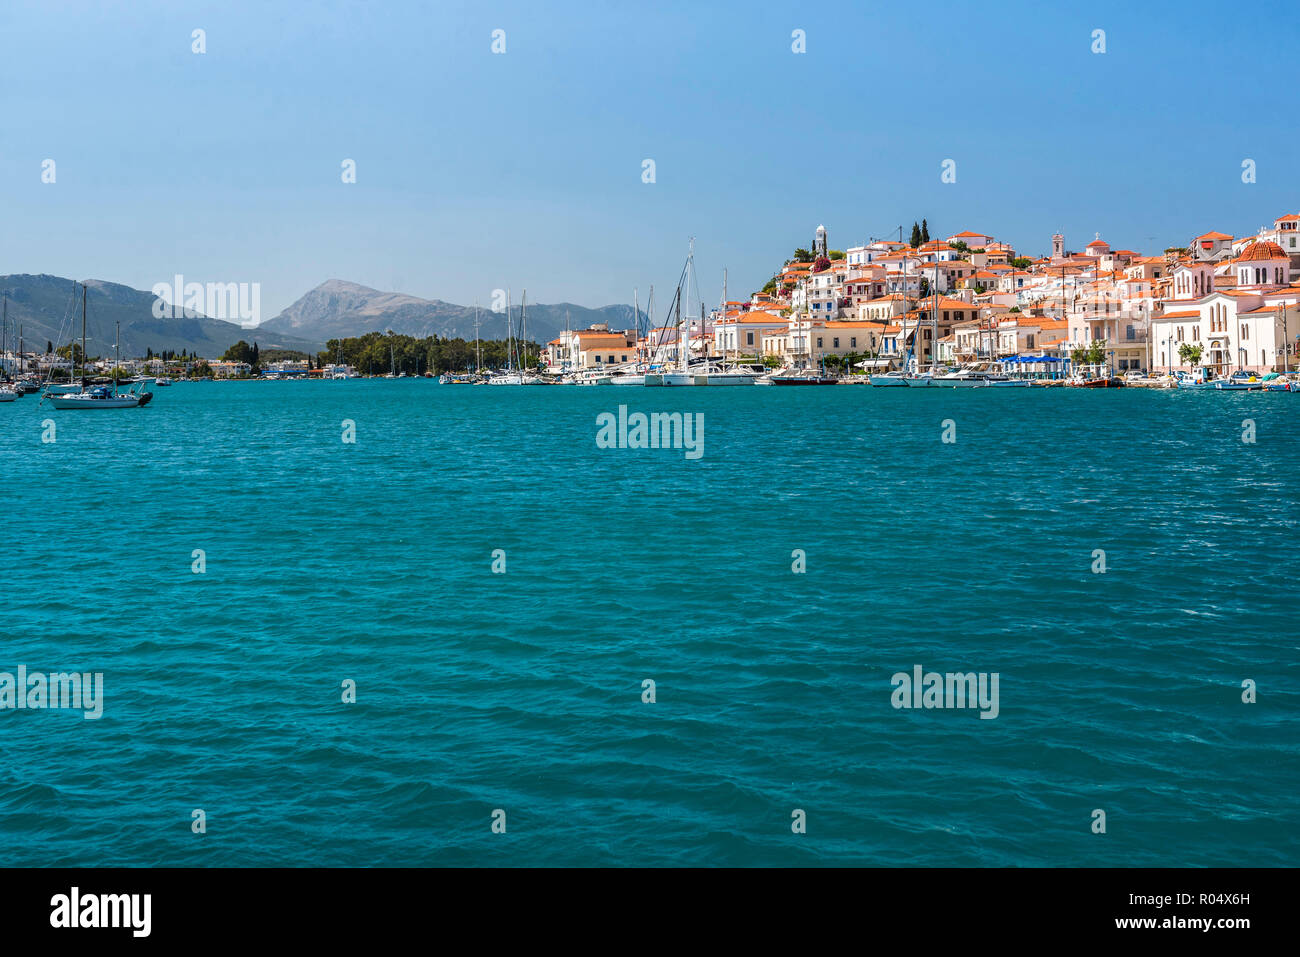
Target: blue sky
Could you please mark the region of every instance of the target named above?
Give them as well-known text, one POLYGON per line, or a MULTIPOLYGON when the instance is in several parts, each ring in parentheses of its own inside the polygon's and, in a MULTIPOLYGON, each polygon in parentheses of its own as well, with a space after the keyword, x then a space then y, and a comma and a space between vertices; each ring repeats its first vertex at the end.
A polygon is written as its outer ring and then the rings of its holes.
POLYGON ((1290 74, 1300 46, 1300 22, 1291 3, 1226 4, 828 4, 815 13, 788 3, 177 3, 9 2, 0 7, 0 273, 33 272, 113 280, 146 289, 181 272, 189 282, 260 282, 264 319, 329 277, 461 303, 488 302, 495 287, 527 288, 530 301, 601 305, 672 288, 692 234, 704 297, 716 302, 728 266, 732 299, 756 289, 821 222, 837 249, 927 217, 934 235, 979 229, 1039 255, 1059 228, 1077 250, 1098 232, 1116 248, 1160 249, 1214 228, 1240 235, 1300 207, 1290 74), (341 183, 342 160, 357 162, 357 183, 341 183), (956 160, 957 183, 939 181, 944 159, 956 160), (195 28, 206 30, 206 54, 190 52, 195 28), (505 30, 506 54, 491 53, 492 30, 505 30), (41 163, 55 159, 57 182, 41 183, 41 163), (1091 53, 1094 29, 1106 30, 1106 53, 1091 53), (1257 162, 1257 182, 1240 181, 1245 158, 1257 162), (807 53, 791 52, 794 29, 805 30, 807 53), (656 183, 641 182, 645 158, 656 163, 656 183))

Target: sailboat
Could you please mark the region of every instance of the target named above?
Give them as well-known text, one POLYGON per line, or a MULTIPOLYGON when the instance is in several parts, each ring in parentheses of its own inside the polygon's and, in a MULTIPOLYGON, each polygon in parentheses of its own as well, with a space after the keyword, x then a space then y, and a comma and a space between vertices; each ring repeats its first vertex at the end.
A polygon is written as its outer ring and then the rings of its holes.
MULTIPOLYGON (((7 377, 7 368, 0 379, 0 402, 13 402, 23 394, 15 387, 10 387, 2 380, 7 377)), ((3 318, 0 322, 0 358, 7 356, 7 291, 4 295, 3 318)), ((21 345, 19 351, 21 357, 21 345)))
MULTIPOLYGON (((645 380, 646 385, 656 384, 666 386, 728 386, 753 385, 759 376, 753 371, 737 369, 728 369, 712 362, 706 353, 703 359, 693 364, 690 359, 690 325, 691 287, 695 284, 694 263, 694 237, 690 241, 687 261, 675 300, 677 311, 679 338, 678 371, 663 372, 655 383, 649 375, 645 380), (681 295, 684 290, 686 298, 686 317, 681 316, 681 295)), ((701 334, 703 338, 705 323, 701 300, 699 319, 701 334)), ((724 277, 723 309, 725 314, 725 281, 724 277)))
MULTIPOLYGON (((543 383, 539 376, 524 372, 522 363, 519 358, 519 339, 513 335, 509 289, 507 291, 507 324, 508 328, 507 353, 507 370, 503 373, 490 376, 485 383, 489 385, 535 385, 543 383)), ((521 337, 526 329, 526 290, 524 290, 521 308, 521 337)), ((526 358, 527 352, 525 344, 524 353, 526 358)))
MULTIPOLYGON (((47 393, 42 397, 42 403, 48 400, 55 409, 98 409, 143 407, 152 399, 152 393, 143 390, 139 392, 129 391, 122 393, 117 392, 116 375, 112 386, 97 386, 87 390, 85 382, 86 342, 86 287, 83 282, 83 320, 82 357, 83 361, 81 391, 59 395, 47 393)), ((115 352, 120 365, 120 349, 115 335, 115 352)), ((120 333, 120 322, 117 327, 120 333)))

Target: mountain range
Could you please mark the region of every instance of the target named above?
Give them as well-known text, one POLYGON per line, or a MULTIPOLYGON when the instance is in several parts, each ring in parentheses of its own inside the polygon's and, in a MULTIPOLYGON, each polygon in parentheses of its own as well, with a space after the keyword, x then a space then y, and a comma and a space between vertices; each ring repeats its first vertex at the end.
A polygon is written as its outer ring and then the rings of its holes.
MULTIPOLYGON (((354 336, 371 331, 388 331, 418 337, 474 338, 476 318, 480 338, 503 339, 507 336, 506 312, 425 299, 399 293, 385 292, 334 278, 314 288, 275 317, 263 322, 255 331, 308 339, 322 344, 330 338, 354 336)), ((568 303, 526 305, 526 338, 545 343, 567 328, 582 329, 601 322, 616 330, 636 327, 632 304, 590 308, 568 303)), ((522 312, 520 303, 514 302, 509 310, 514 332, 518 336, 522 312)))
MULTIPOLYGON (((115 334, 120 334, 120 351, 124 357, 144 356, 146 351, 183 350, 207 358, 217 358, 238 340, 256 341, 262 350, 275 348, 315 352, 323 350, 328 339, 391 331, 405 335, 474 338, 476 314, 481 338, 504 339, 508 330, 505 313, 374 289, 338 279, 323 282, 273 318, 249 328, 189 310, 177 318, 154 316, 154 294, 102 280, 87 280, 87 350, 91 356, 113 356, 115 334)), ((14 350, 20 325, 27 351, 44 351, 47 341, 57 347, 81 336, 81 289, 74 280, 50 275, 17 274, 0 277, 0 289, 8 293, 8 347, 14 350)), ((527 305, 527 338, 546 343, 566 328, 581 329, 600 322, 619 330, 637 325, 631 304, 590 308, 568 303, 527 305)), ((510 320, 518 336, 521 306, 513 303, 510 320)))
MULTIPOLYGON (((86 280, 86 345, 89 356, 113 357, 115 336, 120 334, 120 350, 123 357, 143 357, 147 351, 182 350, 207 358, 217 358, 239 339, 251 339, 252 330, 189 310, 177 317, 157 318, 154 314, 155 295, 123 285, 99 280, 86 280)), ((82 298, 80 286, 72 279, 48 275, 0 275, 0 289, 7 294, 7 347, 11 350, 17 349, 19 327, 27 351, 43 352, 48 342, 56 348, 82 336, 82 298)), ((259 336, 259 347, 304 351, 315 348, 313 341, 289 335, 259 336)))

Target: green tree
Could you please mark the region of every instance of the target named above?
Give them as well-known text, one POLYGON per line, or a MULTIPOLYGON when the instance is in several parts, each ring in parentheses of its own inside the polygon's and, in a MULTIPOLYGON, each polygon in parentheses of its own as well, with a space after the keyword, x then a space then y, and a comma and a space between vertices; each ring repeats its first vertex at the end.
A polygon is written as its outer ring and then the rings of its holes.
POLYGON ((923 218, 921 225, 921 239, 922 243, 929 243, 931 238, 928 229, 928 222, 923 218))
POLYGON ((765 284, 761 291, 764 294, 771 294, 775 292, 777 282, 774 277, 765 284))
POLYGON ((922 244, 922 233, 919 224, 914 222, 912 227, 909 245, 913 248, 916 248, 922 244))
POLYGON ((806 249, 798 248, 794 252, 794 261, 800 263, 808 263, 812 262, 814 258, 811 252, 806 249))
POLYGON ((1188 343, 1183 343, 1179 345, 1178 352, 1180 359, 1183 364, 1195 365, 1199 364, 1202 356, 1203 350, 1201 346, 1188 343))
POLYGON ((962 253, 967 253, 971 251, 968 246, 964 241, 959 240, 947 243, 949 247, 962 253))
POLYGON ((1012 267, 1018 269, 1028 269, 1032 263, 1031 259, 1027 257, 1017 257, 1008 261, 1012 267))
POLYGON ((253 348, 246 342, 242 339, 227 349, 221 357, 223 361, 246 363, 252 363, 254 358, 253 348))
POLYGON ((845 259, 845 252, 842 250, 829 250, 827 255, 832 260, 845 259))

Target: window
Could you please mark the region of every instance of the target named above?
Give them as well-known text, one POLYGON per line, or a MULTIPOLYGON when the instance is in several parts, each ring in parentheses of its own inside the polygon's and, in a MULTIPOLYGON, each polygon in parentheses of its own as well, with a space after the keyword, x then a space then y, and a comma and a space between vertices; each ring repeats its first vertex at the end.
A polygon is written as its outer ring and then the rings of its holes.
POLYGON ((601 363, 601 358, 599 354, 594 355, 594 360, 597 364, 601 363))
POLYGON ((1192 326, 1192 339, 1196 341, 1200 340, 1199 330, 1199 326, 1192 326))
POLYGON ((1026 337, 1026 346, 1031 349, 1034 348, 1034 335, 1029 333, 1026 337))
POLYGON ((1249 328, 1248 324, 1244 323, 1241 326, 1241 339, 1244 341, 1249 339, 1249 328))
POLYGON ((1129 342, 1135 340, 1135 330, 1133 325, 1130 324, 1126 326, 1126 338, 1129 342))
POLYGON ((856 348, 856 337, 851 337, 850 343, 850 347, 852 348, 856 348))
POLYGON ((839 337, 833 337, 833 348, 839 348, 840 340, 839 342, 839 337))
POLYGON ((822 348, 823 346, 823 338, 818 336, 817 343, 818 348, 822 348))
POLYGON ((747 344, 752 345, 754 341, 754 334, 750 331, 747 335, 747 344))
POLYGON ((1184 327, 1178 326, 1176 329, 1176 341, 1180 342, 1184 342, 1184 327))

